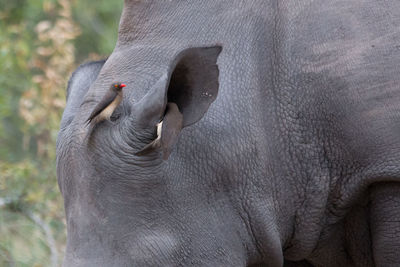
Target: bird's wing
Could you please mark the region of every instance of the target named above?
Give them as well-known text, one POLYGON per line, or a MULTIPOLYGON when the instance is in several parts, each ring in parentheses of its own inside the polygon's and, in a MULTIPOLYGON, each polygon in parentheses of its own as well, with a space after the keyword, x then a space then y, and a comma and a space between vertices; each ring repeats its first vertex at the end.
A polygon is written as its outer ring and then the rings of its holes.
POLYGON ((110 105, 112 101, 116 98, 117 94, 115 91, 111 90, 109 90, 104 96, 100 102, 96 105, 91 114, 87 120, 88 123, 90 123, 97 115, 101 113, 101 111, 109 105, 110 105))

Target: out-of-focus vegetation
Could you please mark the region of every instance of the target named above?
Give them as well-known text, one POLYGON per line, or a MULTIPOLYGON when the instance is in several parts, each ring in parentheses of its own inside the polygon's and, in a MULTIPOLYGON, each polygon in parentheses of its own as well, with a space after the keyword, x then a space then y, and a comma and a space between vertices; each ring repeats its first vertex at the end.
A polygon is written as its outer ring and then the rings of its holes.
POLYGON ((0 0, 0 266, 58 266, 62 260, 66 239, 64 213, 61 196, 57 184, 55 169, 55 143, 60 119, 65 103, 65 87, 70 74, 78 64, 91 59, 98 59, 108 55, 114 47, 117 36, 117 29, 123 1, 98 0, 94 1, 80 0, 0 0))

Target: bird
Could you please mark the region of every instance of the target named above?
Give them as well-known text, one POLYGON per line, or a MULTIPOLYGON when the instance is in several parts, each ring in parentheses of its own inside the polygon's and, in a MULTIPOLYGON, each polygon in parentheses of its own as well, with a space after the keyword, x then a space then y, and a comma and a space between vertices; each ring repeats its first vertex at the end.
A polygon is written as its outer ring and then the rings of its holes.
POLYGON ((105 120, 109 120, 115 109, 118 107, 122 100, 123 96, 122 88, 126 87, 126 85, 122 83, 113 83, 107 92, 101 100, 95 107, 86 122, 88 125, 93 121, 94 123, 98 123, 105 120))
POLYGON ((143 149, 136 153, 137 156, 141 156, 146 155, 155 150, 161 147, 163 154, 163 160, 167 160, 179 138, 179 134, 183 127, 183 116, 176 104, 172 102, 168 102, 163 120, 157 124, 157 138, 143 148, 143 149))

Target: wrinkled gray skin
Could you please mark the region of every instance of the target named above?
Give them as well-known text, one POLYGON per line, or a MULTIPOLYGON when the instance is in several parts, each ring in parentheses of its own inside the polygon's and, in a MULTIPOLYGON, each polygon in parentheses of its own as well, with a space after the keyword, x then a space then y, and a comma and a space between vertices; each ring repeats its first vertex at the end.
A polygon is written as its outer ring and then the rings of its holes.
POLYGON ((63 117, 57 145, 58 180, 65 202, 68 236, 64 266, 252 266, 400 266, 400 56, 400 4, 399 0, 327 1, 257 0, 245 1, 126 1, 120 24, 118 43, 107 61, 86 64, 77 69, 70 81, 67 105, 63 117), (182 116, 196 122, 184 128, 168 160, 162 161, 162 153, 158 151, 139 157, 134 154, 155 138, 156 124, 163 116, 172 73, 188 47, 192 49, 185 63, 195 78, 174 93, 181 110, 188 107, 182 116), (123 102, 110 121, 100 123, 91 130, 83 124, 112 82, 125 82, 123 102), (217 50, 216 46, 223 46, 218 57, 204 56, 220 66, 210 71, 192 52, 197 51, 201 58, 204 51, 217 50), (219 85, 203 89, 215 80, 219 78, 219 85))

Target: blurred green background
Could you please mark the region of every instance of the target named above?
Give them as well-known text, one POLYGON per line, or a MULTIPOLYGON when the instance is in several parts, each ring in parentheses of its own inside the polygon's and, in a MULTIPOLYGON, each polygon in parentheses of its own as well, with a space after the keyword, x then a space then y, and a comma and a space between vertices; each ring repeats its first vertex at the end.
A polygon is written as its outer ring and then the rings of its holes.
POLYGON ((106 57, 111 53, 115 45, 120 14, 123 6, 123 0, 114 1, 106 0, 0 0, 0 266, 59 266, 62 260, 66 241, 65 222, 62 200, 57 184, 55 166, 55 144, 60 120, 65 103, 65 88, 71 72, 81 63, 106 57))

